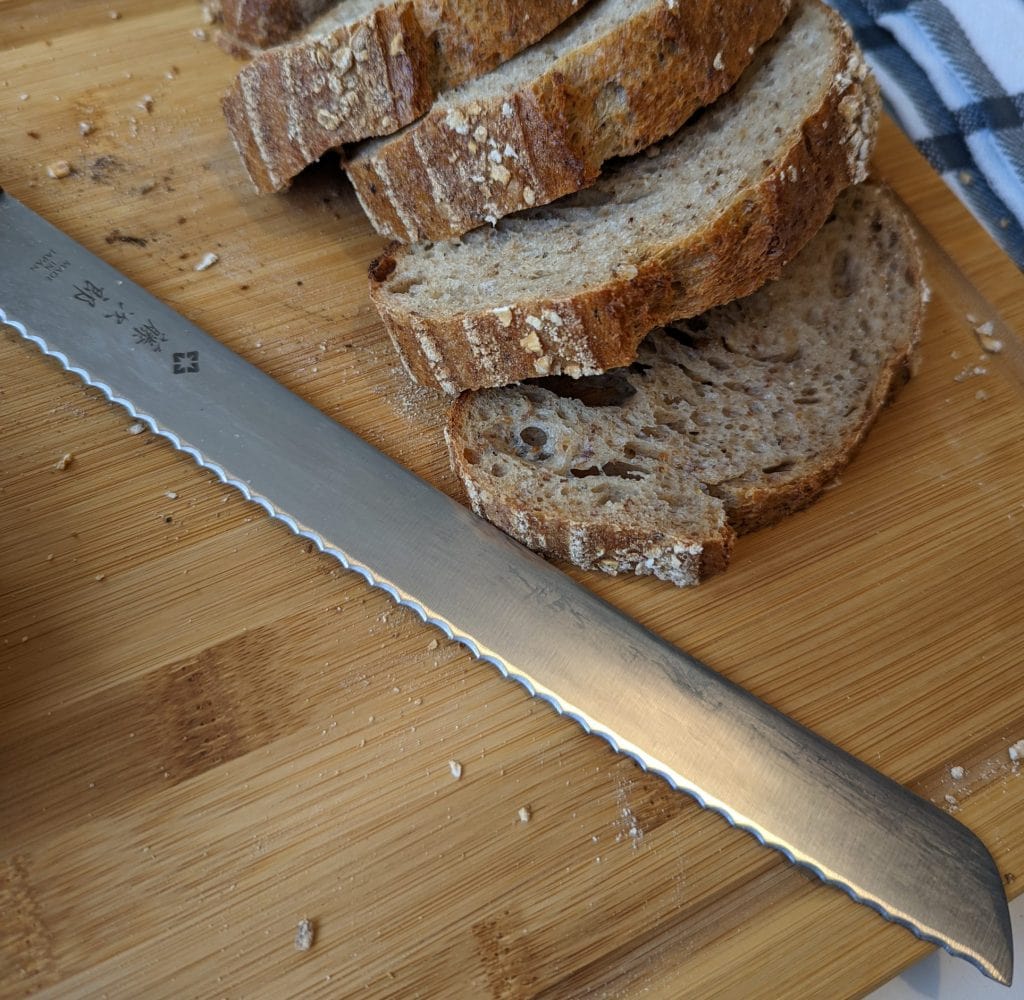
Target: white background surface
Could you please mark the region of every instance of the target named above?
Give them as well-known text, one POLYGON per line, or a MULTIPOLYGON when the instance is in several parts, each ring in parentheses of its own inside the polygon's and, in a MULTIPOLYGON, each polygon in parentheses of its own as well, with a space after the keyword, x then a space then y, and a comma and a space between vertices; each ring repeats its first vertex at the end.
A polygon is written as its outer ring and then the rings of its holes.
POLYGON ((1024 1000, 1024 896, 1020 896, 1009 905, 1013 927, 1015 962, 1014 984, 1009 988, 997 984, 986 978, 972 965, 961 959, 956 959, 940 950, 914 966, 879 990, 869 995, 868 1000, 1024 1000))

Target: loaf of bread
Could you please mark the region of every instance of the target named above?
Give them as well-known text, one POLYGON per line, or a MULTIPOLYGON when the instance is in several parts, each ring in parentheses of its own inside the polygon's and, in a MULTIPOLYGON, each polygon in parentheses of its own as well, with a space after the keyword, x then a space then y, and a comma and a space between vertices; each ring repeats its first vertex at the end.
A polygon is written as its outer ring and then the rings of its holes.
POLYGON ((293 41, 258 54, 240 73, 222 102, 232 137, 253 183, 261 193, 284 189, 301 170, 331 149, 366 138, 390 134, 428 110, 438 90, 455 86, 486 72, 538 40, 586 4, 587 0, 467 0, 347 0, 330 8, 293 41))
POLYGON ((752 295, 649 335, 631 366, 580 380, 560 376, 512 387, 463 394, 453 406, 447 430, 450 458, 477 511, 527 546, 588 569, 656 576, 680 585, 692 585, 727 566, 735 535, 773 522, 815 500, 851 458, 884 403, 907 376, 923 318, 924 294, 919 255, 905 212, 887 189, 861 184, 843 193, 822 229, 778 279, 752 295))
POLYGON ((734 89, 656 149, 612 168, 595 186, 546 207, 517 215, 453 241, 391 247, 370 269, 370 295, 408 371, 416 381, 449 392, 500 385, 543 374, 589 375, 631 362, 638 344, 651 328, 748 294, 776 275, 822 224, 841 188, 863 178, 876 129, 879 102, 876 88, 844 23, 817 0, 798 0, 780 33, 763 47, 734 89))
POLYGON ((756 48, 777 29, 792 0, 689 0, 685 4, 663 0, 596 0, 558 31, 488 74, 440 96, 426 117, 398 134, 359 146, 346 162, 346 170, 369 218, 379 232, 402 242, 447 239, 531 205, 542 205, 593 183, 606 159, 632 154, 678 129, 692 113, 727 91, 750 61, 756 48))

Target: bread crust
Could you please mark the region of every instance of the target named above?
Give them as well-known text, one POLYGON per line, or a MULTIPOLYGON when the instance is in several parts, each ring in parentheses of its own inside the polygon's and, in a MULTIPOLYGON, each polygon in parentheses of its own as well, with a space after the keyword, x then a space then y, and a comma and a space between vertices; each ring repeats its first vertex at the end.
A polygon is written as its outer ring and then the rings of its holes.
POLYGON ((430 84, 431 46, 420 25, 413 2, 384 5, 363 18, 318 37, 263 52, 242 69, 221 103, 236 147, 257 190, 264 193, 285 189, 296 174, 329 150, 341 144, 397 128, 425 112, 434 96, 430 84))
MULTIPOLYGON (((924 320, 925 299, 921 257, 910 222, 894 196, 884 187, 872 185, 862 188, 869 208, 884 215, 885 233, 893 234, 902 267, 898 277, 918 292, 908 300, 907 329, 895 338, 855 422, 843 430, 826 450, 804 465, 797 464, 792 473, 759 475, 754 483, 708 485, 708 492, 722 502, 724 523, 701 537, 673 536, 666 525, 651 530, 605 516, 598 504, 588 520, 573 519, 555 507, 523 504, 500 486, 508 480, 480 473, 479 456, 469 456, 479 446, 473 409, 477 393, 462 393, 450 410, 445 434, 451 466, 465 486, 474 510, 523 543, 555 558, 568 560, 586 569, 655 575, 681 585, 695 584, 727 567, 734 537, 772 524, 815 501, 826 490, 856 454, 879 413, 909 377, 924 320)), ((558 478, 558 474, 539 466, 530 474, 558 478)))
POLYGON ((608 158, 633 154, 678 129, 693 112, 715 100, 735 83, 757 48, 779 28, 792 0, 697 0, 675 5, 656 0, 609 32, 566 54, 536 77, 510 92, 481 100, 452 94, 451 103, 439 102, 421 122, 382 143, 356 150, 345 167, 370 221, 381 234, 401 242, 448 239, 519 210, 546 203, 593 183, 608 158), (409 177, 427 178, 427 187, 409 183, 409 177))
POLYGON ((235 55, 248 57, 261 49, 283 42, 310 23, 337 0, 216 0, 210 7, 224 27, 217 38, 225 49, 235 55))
POLYGON ((262 193, 284 190, 298 173, 329 150, 370 137, 390 134, 427 112, 438 90, 481 74, 551 30, 581 6, 578 0, 524 0, 511 15, 502 0, 458 0, 440 5, 430 0, 394 0, 348 25, 314 38, 309 37, 260 53, 242 69, 221 103, 235 146, 256 189, 262 193))
POLYGON ((406 250, 394 243, 370 266, 370 294, 390 338, 414 381, 454 394, 464 390, 504 385, 545 374, 589 375, 627 364, 635 358, 637 346, 652 327, 702 313, 713 306, 745 296, 774 278, 820 228, 841 190, 865 177, 867 159, 874 142, 880 104, 877 85, 867 73, 857 47, 839 17, 829 12, 838 41, 829 84, 818 107, 804 120, 789 147, 703 231, 681 234, 676 242, 638 263, 632 276, 617 277, 562 299, 537 298, 514 302, 499 316, 492 308, 427 316, 405 309, 401 296, 389 295, 387 280, 406 250), (530 333, 538 334, 540 355, 530 333))

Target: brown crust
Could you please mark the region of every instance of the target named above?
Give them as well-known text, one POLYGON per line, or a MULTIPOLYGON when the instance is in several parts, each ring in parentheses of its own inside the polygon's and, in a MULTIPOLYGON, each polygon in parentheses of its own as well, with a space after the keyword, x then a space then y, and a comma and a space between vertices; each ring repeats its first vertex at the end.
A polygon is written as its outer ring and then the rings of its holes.
POLYGON ((847 28, 830 12, 840 43, 831 76, 844 84, 829 87, 819 108, 805 121, 786 154, 769 165, 760 181, 747 189, 704 231, 682 234, 675 245, 638 263, 636 276, 617 278, 563 299, 534 299, 511 304, 511 316, 498 317, 491 309, 427 317, 404 309, 399 296, 389 295, 386 278, 394 269, 405 248, 392 244, 370 269, 370 293, 387 331, 415 382, 449 392, 503 385, 544 374, 590 374, 631 363, 642 338, 655 326, 701 313, 714 306, 747 295, 774 278, 820 228, 840 191, 862 178, 877 123, 879 100, 877 86, 870 77, 858 80, 844 72, 858 52, 847 28), (522 345, 533 329, 539 336, 545 368, 538 369, 538 354, 522 345), (554 314, 561 319, 556 327, 536 328, 536 318, 554 314), (495 346, 485 355, 475 350, 470 340, 495 346), (580 356, 594 359, 581 369, 580 356))
POLYGON ((224 28, 218 40, 232 54, 247 56, 260 49, 281 43, 306 26, 337 0, 253 0, 217 0, 215 10, 224 28))
MULTIPOLYGON (((858 424, 848 430, 814 468, 782 478, 729 490, 711 490, 724 503, 727 520, 720 531, 700 540, 701 552, 682 567, 681 575, 689 583, 697 583, 727 567, 735 537, 770 525, 816 501, 855 456, 879 414, 910 376, 924 320, 925 300, 923 294, 915 302, 905 343, 888 359, 878 377, 858 424)), ((473 393, 465 392, 454 401, 449 413, 445 434, 451 466, 465 486, 474 510, 516 539, 553 557, 570 560, 585 569, 599 569, 609 572, 651 572, 642 566, 640 560, 672 543, 660 532, 647 533, 595 520, 588 523, 571 522, 557 513, 521 508, 480 479, 465 456, 473 393), (622 554, 638 553, 632 561, 622 554)), ((906 214, 890 191, 879 184, 881 200, 888 201, 887 224, 900 232, 900 241, 906 252, 904 279, 913 286, 924 291, 922 263, 916 239, 906 214)))
POLYGON ((693 112, 715 100, 735 82, 752 57, 753 51, 777 30, 790 6, 790 0, 699 0, 671 7, 662 0, 655 0, 607 34, 563 56, 558 63, 513 92, 482 100, 463 99, 452 105, 440 104, 418 124, 385 142, 357 151, 345 167, 366 213, 379 232, 401 242, 447 239, 524 208, 545 204, 594 182, 607 158, 632 154, 676 130, 693 112), (409 177, 426 178, 427 186, 409 182, 409 177))
MULTIPOLYGON (((503 0, 467 0, 438 7, 427 0, 395 0, 352 23, 315 39, 309 37, 260 53, 240 73, 221 103, 235 144, 257 190, 264 193, 285 189, 296 174, 329 150, 371 137, 390 134, 428 111, 439 87, 453 85, 480 74, 537 40, 580 7, 571 0, 525 0, 512 16, 503 0)), ((245 55, 245 43, 226 31, 221 41, 225 48, 245 55)))

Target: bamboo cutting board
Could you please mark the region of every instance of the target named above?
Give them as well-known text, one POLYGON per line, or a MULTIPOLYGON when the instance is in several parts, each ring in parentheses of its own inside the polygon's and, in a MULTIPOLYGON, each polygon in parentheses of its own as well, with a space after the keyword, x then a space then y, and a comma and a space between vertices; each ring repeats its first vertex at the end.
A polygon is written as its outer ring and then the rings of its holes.
MULTIPOLYGON (((8 330, 0 340, 0 986, 3 996, 218 997, 843 997, 863 994, 927 951, 927 946, 781 859, 554 713, 286 530, 50 362, 8 330), (299 953, 292 944, 300 918, 314 922, 314 947, 299 953)), ((1024 882, 1024 782, 1007 751, 1024 733, 1022 602, 1024 587, 1024 443, 1015 345, 981 360, 974 330, 991 308, 931 259, 932 304, 920 372, 885 414, 839 488, 780 526, 740 540, 729 572, 690 592, 654 581, 575 574, 583 583, 759 695, 959 817, 986 840, 1013 896, 1024 882)), ((288 196, 259 198, 249 192, 216 105, 236 66, 202 35, 198 7, 187 0, 108 2, 0 1, 2 182, 10 192, 273 376, 454 496, 462 497, 442 454, 443 400, 406 384, 365 295, 365 267, 380 247, 333 163, 309 172, 288 196), (47 165, 65 159, 74 172, 62 181, 47 177, 47 165), (208 271, 193 269, 209 251, 220 257, 208 271)), ((1024 281, 889 124, 875 164, 1012 327, 1024 328, 1024 281)))

